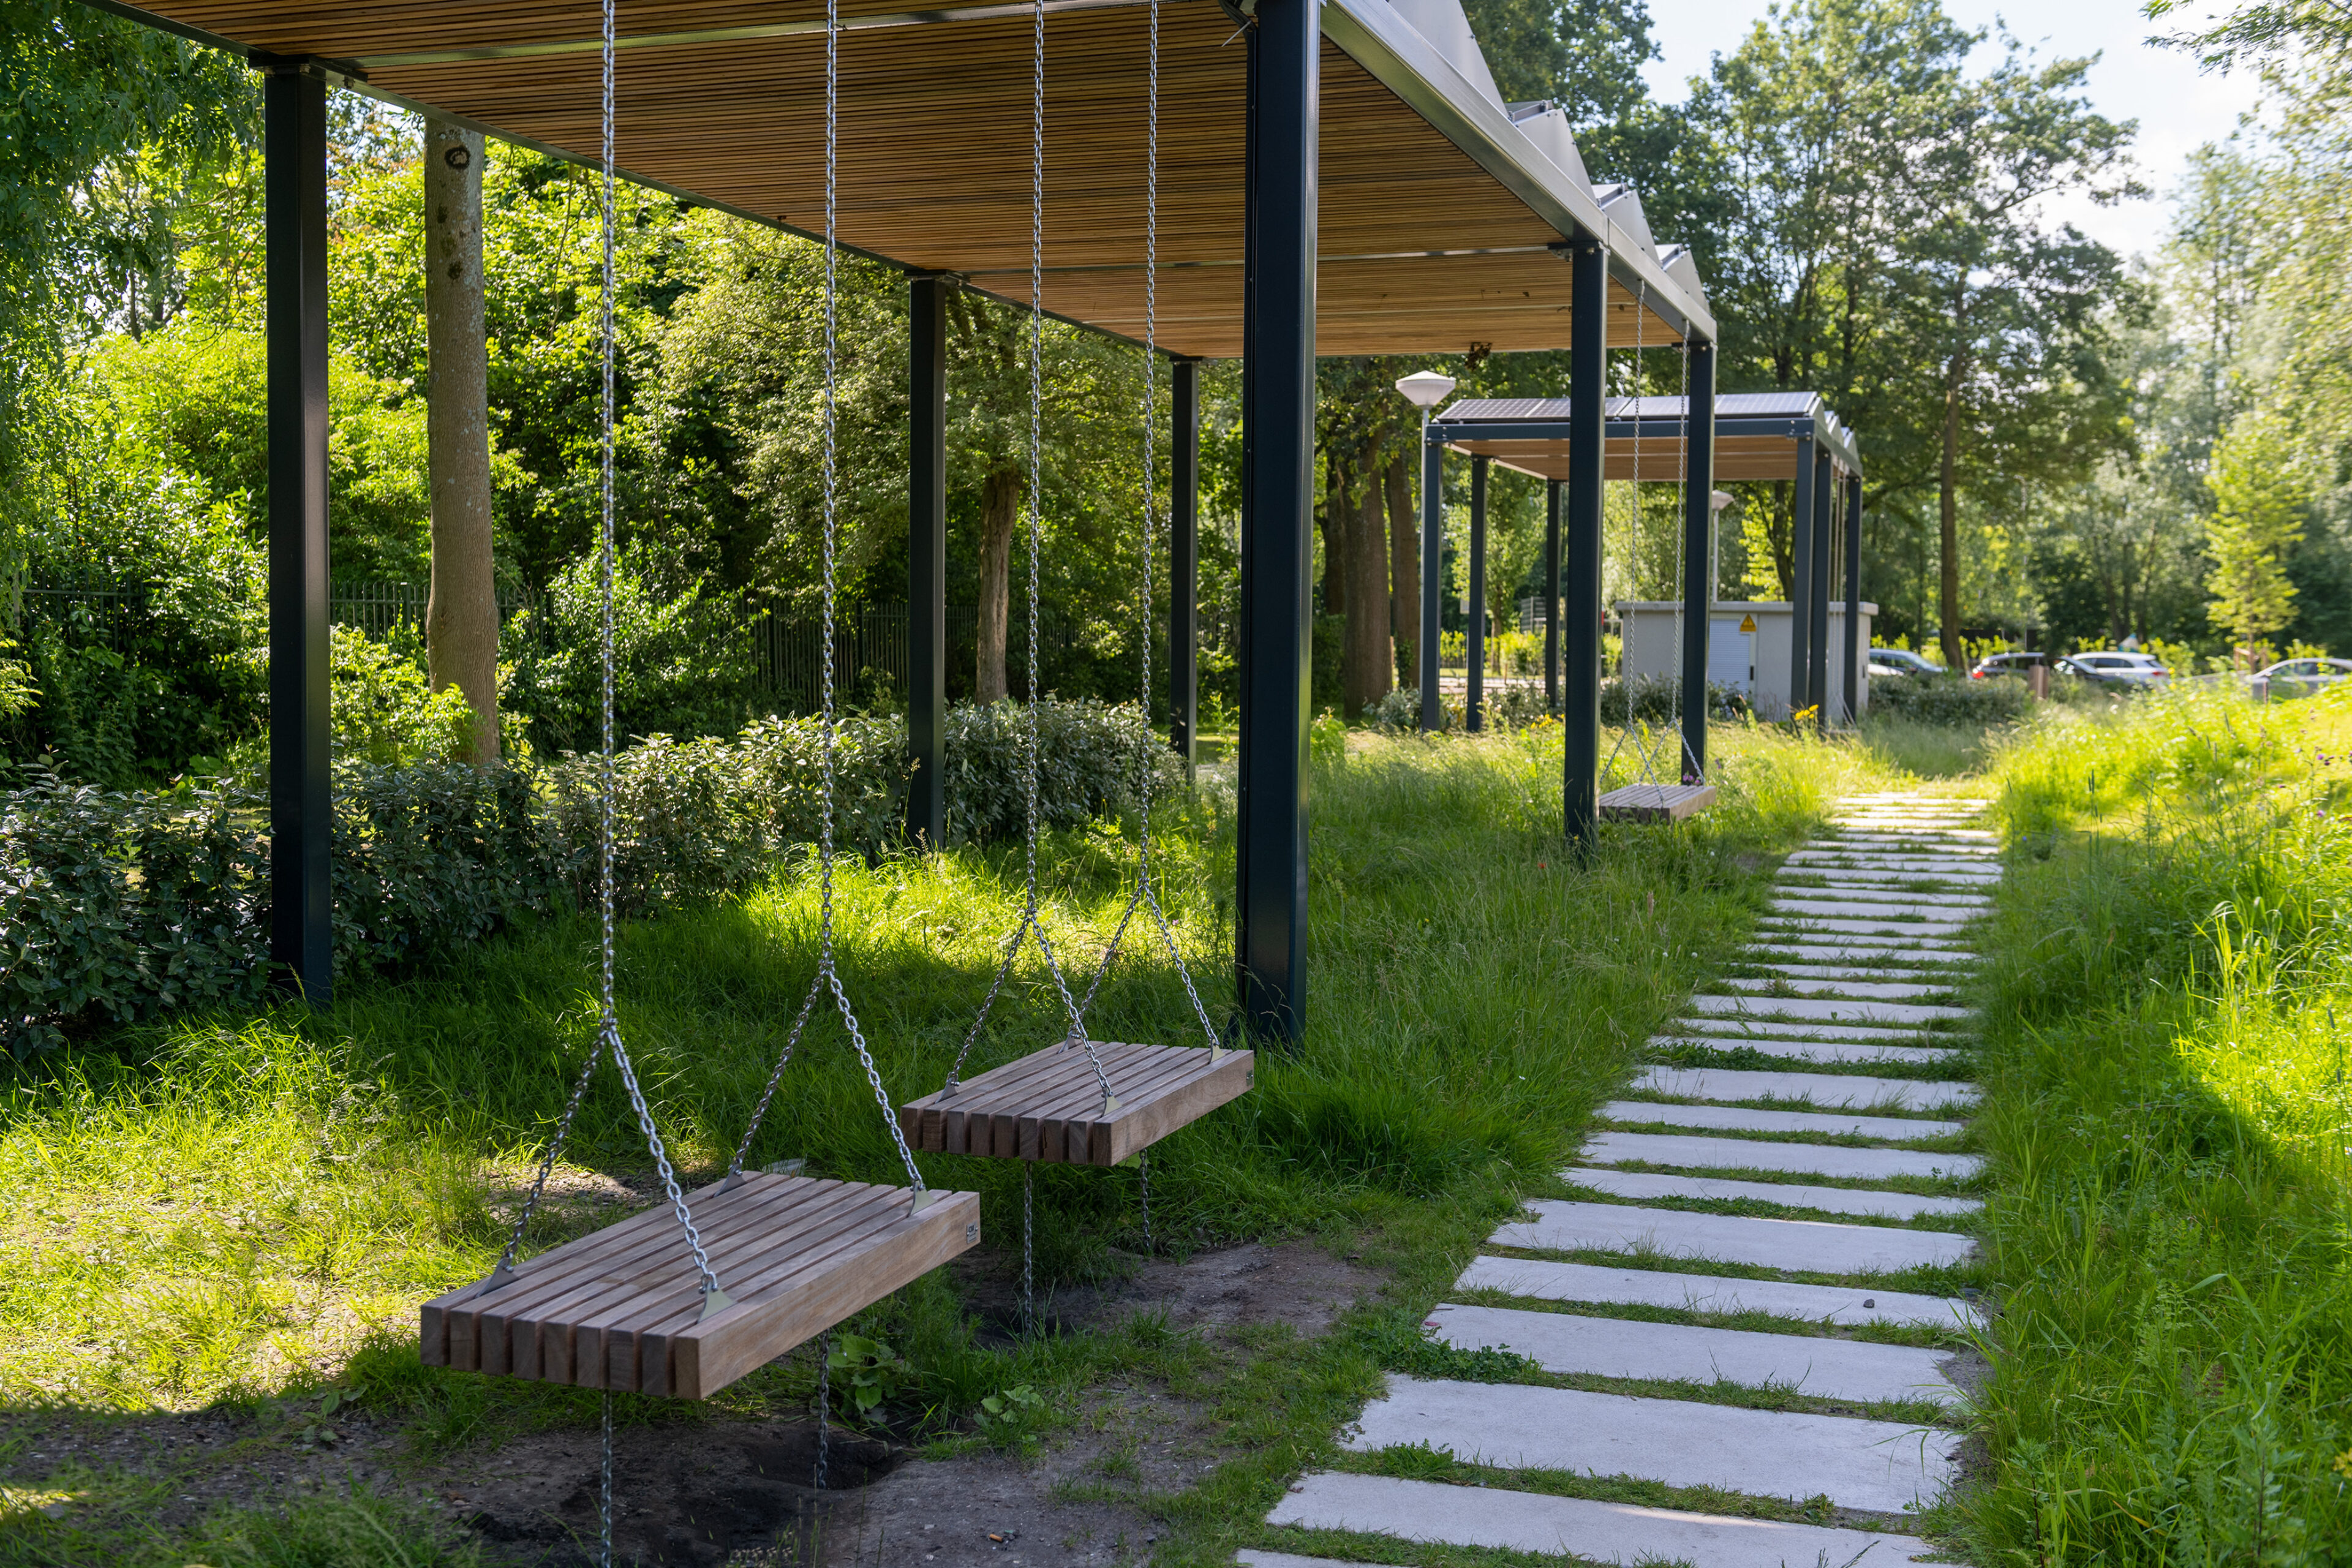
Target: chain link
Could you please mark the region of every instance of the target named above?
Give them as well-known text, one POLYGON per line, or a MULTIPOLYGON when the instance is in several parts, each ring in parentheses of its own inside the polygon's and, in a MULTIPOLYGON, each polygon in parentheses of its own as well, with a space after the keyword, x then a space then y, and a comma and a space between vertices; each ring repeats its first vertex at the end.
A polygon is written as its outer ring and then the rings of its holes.
POLYGON ((1142 1228, 1146 1253, 1150 1254, 1156 1251, 1151 1225, 1150 1161, 1148 1147, 1139 1152, 1139 1169, 1142 1228))
MULTIPOLYGON (((1677 661, 1675 678, 1675 730, 1684 756, 1684 782, 1690 784, 1704 782, 1697 758, 1689 744, 1683 720, 1689 699, 1680 656, 1685 632, 1686 574, 1691 570, 1686 546, 1687 521, 1690 510, 1692 476, 1690 437, 1693 423, 1690 393, 1689 346, 1686 336, 1679 346, 1680 399, 1683 461, 1678 496, 1682 502, 1675 526, 1675 647, 1677 661)), ((1703 682, 1699 696, 1704 714, 1708 695, 1703 682)), ((1710 592, 1707 613, 1711 615, 1712 602, 1710 592)))
POLYGON ((600 1030, 577 1078, 552 1137, 538 1166, 534 1179, 499 1260, 489 1277, 495 1281, 510 1269, 528 1226, 540 1203, 558 1154, 567 1141, 571 1128, 601 1058, 604 1037, 600 1030))
POLYGON ((827 1489, 829 1475, 830 1366, 834 1337, 829 1330, 821 1339, 818 1346, 819 1381, 817 1407, 818 1426, 814 1474, 814 1489, 821 1493, 827 1489))
POLYGON ((1034 1163, 1024 1162, 1023 1167, 1023 1250, 1021 1283, 1024 1329, 1024 1334, 1034 1335, 1036 1328, 1034 1286, 1034 1163))
POLYGON ((614 1450, 613 1435, 613 1394, 609 1388, 603 1393, 601 1468, 599 1497, 599 1568, 612 1568, 614 1542, 613 1489, 614 1450))

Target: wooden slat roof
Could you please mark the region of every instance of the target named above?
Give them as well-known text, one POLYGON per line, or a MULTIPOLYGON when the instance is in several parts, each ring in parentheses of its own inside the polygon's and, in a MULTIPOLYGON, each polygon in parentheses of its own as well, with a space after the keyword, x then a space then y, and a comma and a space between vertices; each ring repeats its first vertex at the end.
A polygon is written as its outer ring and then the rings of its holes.
MULTIPOLYGON (((1554 349, 1569 343, 1569 262, 1554 249, 1580 225, 1612 245, 1612 343, 1659 342, 1715 331, 1685 258, 1658 254, 1633 208, 1602 201, 1549 153, 1488 95, 1384 0, 1325 0, 1319 198, 1318 352, 1338 354, 1554 349)), ((845 246, 908 267, 967 275, 973 287, 1025 303, 1029 286, 1032 10, 1021 3, 914 13, 878 0, 842 0, 838 235, 845 246)), ((823 0, 620 0, 616 159, 631 178, 804 234, 823 231, 823 0)), ((585 162, 598 155, 600 8, 589 0, 145 0, 99 4, 247 53, 326 61, 330 79, 585 162)), ((1149 10, 1136 0, 1047 0, 1045 308, 1130 339, 1144 335, 1144 148, 1149 10)), ((1244 47, 1213 0, 1165 0, 1161 9, 1157 342, 1173 353, 1224 358, 1241 351, 1244 47)))

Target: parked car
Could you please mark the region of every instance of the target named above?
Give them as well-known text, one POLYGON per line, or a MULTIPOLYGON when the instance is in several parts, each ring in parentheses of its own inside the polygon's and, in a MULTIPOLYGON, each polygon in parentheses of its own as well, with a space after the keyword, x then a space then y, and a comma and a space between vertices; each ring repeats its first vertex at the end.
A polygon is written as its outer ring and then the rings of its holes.
POLYGON ((2171 679, 2171 671, 2151 656, 2138 652, 2102 651, 2081 653, 2058 659, 2055 668, 2102 687, 2140 689, 2161 685, 2171 679))
POLYGON ((1869 650, 1869 663, 1872 674, 1931 675, 1939 676, 1948 673, 1945 668, 1911 650, 1887 648, 1874 646, 1869 650))
POLYGON ((1978 680, 2003 677, 2024 678, 2029 668, 2039 665, 2048 665, 2051 661, 2049 654, 2036 651, 1993 654, 1984 657, 1969 671, 1969 679, 1978 680))
POLYGON ((2352 678, 2352 660, 2330 658, 2314 658, 2281 661, 2255 674, 2254 680, 2268 682, 2268 695, 2273 699, 2315 695, 2324 688, 2352 678))

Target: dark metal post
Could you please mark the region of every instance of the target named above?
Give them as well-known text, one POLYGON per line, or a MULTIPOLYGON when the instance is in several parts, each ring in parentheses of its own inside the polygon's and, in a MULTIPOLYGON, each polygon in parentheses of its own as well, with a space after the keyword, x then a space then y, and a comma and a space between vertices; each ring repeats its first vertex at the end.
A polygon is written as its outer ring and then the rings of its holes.
POLYGON ((1439 664, 1442 618, 1444 530, 1442 506, 1444 444, 1423 422, 1421 509, 1422 602, 1419 633, 1418 665, 1421 690, 1421 729, 1425 731, 1439 731, 1444 728, 1439 664))
POLYGON ((946 303, 951 281, 937 274, 918 274, 909 277, 910 333, 909 353, 908 583, 908 745, 912 772, 908 784, 907 825, 909 837, 929 849, 946 843, 945 717, 946 700, 946 303))
POLYGON ((327 175, 327 117, 324 79, 290 62, 270 66, 265 83, 265 172, 268 585, 270 668, 271 956, 313 1006, 328 1006, 332 996, 331 714, 329 659, 327 175))
POLYGON ((1858 717, 1865 674, 1866 645, 1860 633, 1862 521, 1862 482, 1859 475, 1848 474, 1845 488, 1844 558, 1845 625, 1843 630, 1843 705, 1845 721, 1851 725, 1858 717))
POLYGON ((1564 833, 1580 851, 1590 848, 1596 837, 1601 646, 1602 524, 1604 509, 1608 280, 1605 253, 1598 238, 1580 234, 1570 245, 1571 305, 1570 450, 1562 600, 1564 767, 1564 833))
POLYGON ((1807 706, 1808 665, 1807 646, 1811 625, 1810 600, 1816 480, 1815 439, 1810 429, 1798 435, 1791 515, 1790 600, 1790 670, 1787 698, 1791 717, 1807 706))
POLYGON ((1248 37, 1245 178, 1244 366, 1237 837, 1237 975, 1243 1019, 1253 1035, 1277 1044, 1297 1041, 1305 1016, 1307 819, 1306 796, 1311 666, 1311 600, 1320 9, 1315 0, 1260 0, 1248 37))
POLYGON ((1199 392, 1200 360, 1180 356, 1172 358, 1169 658, 1172 745, 1191 773, 1196 760, 1198 637, 1197 605, 1198 545, 1199 392))
POLYGON ((1826 726, 1832 721, 1827 695, 1829 599, 1831 591, 1831 554, 1834 534, 1839 488, 1827 447, 1816 441, 1813 534, 1810 598, 1811 623, 1808 639, 1807 700, 1819 713, 1818 722, 1826 726))
POLYGON ((1688 400, 1685 411, 1685 431, 1682 678, 1682 717, 1685 752, 1683 772, 1687 782, 1697 782, 1704 773, 1706 752, 1708 705, 1707 677, 1712 610, 1710 562, 1714 517, 1712 510, 1716 355, 1714 343, 1696 341, 1686 344, 1688 400))
POLYGON ((1465 620, 1466 689, 1465 702, 1465 730, 1470 732, 1481 731, 1485 656, 1486 504, 1491 458, 1476 454, 1472 460, 1472 490, 1465 620))
POLYGON ((1561 487, 1557 479, 1547 482, 1547 525, 1542 582, 1545 611, 1544 656, 1546 713, 1559 712, 1559 617, 1560 595, 1561 487))

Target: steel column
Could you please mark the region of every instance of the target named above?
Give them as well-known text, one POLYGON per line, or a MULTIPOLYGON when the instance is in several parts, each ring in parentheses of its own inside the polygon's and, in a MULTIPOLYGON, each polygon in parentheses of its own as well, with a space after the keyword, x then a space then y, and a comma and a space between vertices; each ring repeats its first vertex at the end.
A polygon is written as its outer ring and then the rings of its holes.
POLYGON ((906 825, 910 837, 927 847, 939 848, 946 843, 945 717, 946 702, 946 303, 952 282, 938 274, 910 275, 908 625, 908 747, 911 769, 906 825))
POLYGON ((1546 713, 1558 713, 1559 699, 1559 617, 1560 595, 1561 487, 1558 480, 1547 482, 1546 540, 1542 579, 1545 612, 1544 657, 1546 713))
POLYGON ((1243 1020, 1252 1035, 1277 1045, 1297 1041, 1305 1017, 1307 818, 1305 789, 1310 708, 1316 270, 1320 30, 1317 0, 1261 0, 1247 35, 1242 536, 1237 840, 1237 982, 1243 1020))
POLYGON ((1424 418, 1422 465, 1421 523, 1422 568, 1421 572, 1422 608, 1419 629, 1417 664, 1421 690, 1421 727, 1423 731, 1441 731, 1444 727, 1439 667, 1442 613, 1444 531, 1442 508, 1444 444, 1432 435, 1424 418))
POLYGON ((1717 347, 1711 342, 1693 342, 1687 345, 1687 385, 1683 573, 1682 719, 1685 751, 1682 771, 1686 782, 1697 782, 1704 772, 1706 751, 1708 706, 1707 675, 1712 600, 1711 552, 1714 513, 1711 503, 1717 347))
POLYGON ((1171 359, 1172 408, 1171 499, 1169 658, 1172 745, 1191 773, 1196 761, 1198 637, 1197 605, 1198 551, 1199 394, 1200 360, 1175 355, 1171 359))
POLYGON ((1607 346, 1607 258, 1599 240, 1580 234, 1570 245, 1571 311, 1570 448, 1562 600, 1562 704, 1564 732, 1563 824, 1566 836, 1580 852, 1593 845, 1597 828, 1597 779, 1601 761, 1599 712, 1602 629, 1601 607, 1607 346))
POLYGON ((1486 646, 1485 621, 1486 509, 1491 458, 1476 454, 1472 459, 1472 489, 1465 618, 1465 660, 1466 666, 1465 731, 1481 731, 1486 646))
POLYGON ((327 111, 323 78, 290 62, 269 66, 264 90, 266 268, 268 602, 270 672, 271 954, 284 979, 317 1007, 332 999, 331 710, 329 654, 327 174, 327 111))
POLYGON ((1862 516, 1862 482, 1858 475, 1848 475, 1845 487, 1844 559, 1845 626, 1843 630, 1844 718, 1849 725, 1858 717, 1865 671, 1866 646, 1860 636, 1862 516))
POLYGON ((1831 586, 1831 555, 1835 529, 1838 487, 1829 451, 1817 441, 1815 448, 1813 546, 1810 595, 1811 622, 1808 639, 1807 700, 1817 711, 1819 723, 1826 725, 1832 721, 1828 701, 1828 618, 1831 586))
POLYGON ((1810 431, 1798 435, 1791 515, 1790 600, 1790 670, 1787 699, 1792 718, 1807 706, 1809 660, 1807 646, 1811 627, 1810 605, 1815 509, 1817 443, 1810 431))

